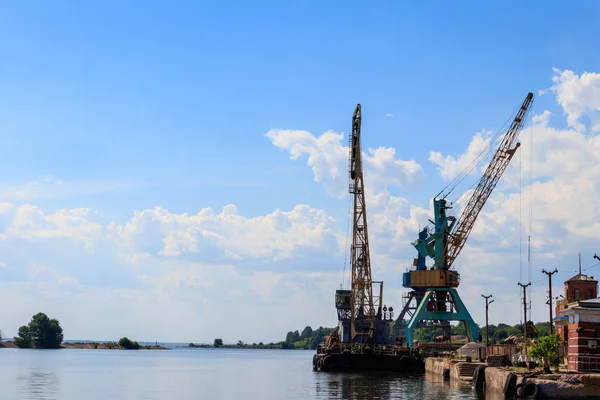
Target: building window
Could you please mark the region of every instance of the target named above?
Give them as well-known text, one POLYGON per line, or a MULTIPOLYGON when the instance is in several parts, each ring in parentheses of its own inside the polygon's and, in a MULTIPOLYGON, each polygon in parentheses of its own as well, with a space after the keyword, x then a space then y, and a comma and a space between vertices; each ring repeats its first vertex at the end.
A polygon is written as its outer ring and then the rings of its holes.
POLYGON ((579 289, 575 289, 575 300, 579 300, 579 289))
POLYGON ((593 289, 589 289, 589 297, 591 300, 594 296, 593 291, 593 289))

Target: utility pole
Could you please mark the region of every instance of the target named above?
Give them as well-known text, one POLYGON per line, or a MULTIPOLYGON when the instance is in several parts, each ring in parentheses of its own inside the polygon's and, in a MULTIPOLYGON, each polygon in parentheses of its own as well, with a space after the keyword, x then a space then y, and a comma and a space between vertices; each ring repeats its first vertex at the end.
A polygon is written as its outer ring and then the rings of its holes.
POLYGON ((491 293, 489 296, 486 296, 482 294, 481 296, 484 298, 485 298, 486 304, 486 346, 489 346, 489 335, 488 316, 488 312, 489 304, 493 303, 494 302, 493 298, 491 301, 487 301, 492 297, 491 293))
POLYGON ((550 332, 551 336, 553 333, 552 312, 552 275, 558 272, 558 271, 555 267, 554 271, 550 272, 548 272, 544 268, 542 272, 548 275, 549 283, 549 298, 548 302, 549 306, 549 312, 550 320, 549 318, 550 326, 550 332))
POLYGON ((526 288, 531 285, 531 281, 530 283, 524 285, 520 282, 517 284, 523 288, 523 295, 524 315, 524 337, 525 349, 527 349, 527 309, 526 292, 526 288))

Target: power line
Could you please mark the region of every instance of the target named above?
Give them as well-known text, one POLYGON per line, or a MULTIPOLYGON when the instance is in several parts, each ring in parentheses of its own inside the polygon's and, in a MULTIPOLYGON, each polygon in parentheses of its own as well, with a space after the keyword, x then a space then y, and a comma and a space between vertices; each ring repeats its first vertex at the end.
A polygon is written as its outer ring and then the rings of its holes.
POLYGON ((519 294, 513 298, 509 300, 498 300, 498 302, 506 303, 515 301, 516 300, 520 298, 521 296, 521 294, 519 294))

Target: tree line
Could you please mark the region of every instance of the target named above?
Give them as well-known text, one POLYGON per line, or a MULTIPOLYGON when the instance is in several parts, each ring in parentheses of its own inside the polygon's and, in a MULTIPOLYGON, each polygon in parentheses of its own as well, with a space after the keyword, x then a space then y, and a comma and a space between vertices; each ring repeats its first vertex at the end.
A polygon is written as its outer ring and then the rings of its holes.
MULTIPOLYGON (((495 325, 491 324, 488 326, 489 330, 489 344, 498 344, 503 340, 514 334, 519 335, 523 335, 523 324, 509 325, 502 323, 495 325)), ((436 328, 425 327, 416 329, 414 337, 421 342, 432 342, 435 337, 442 334, 441 328, 436 328)), ((534 324, 538 332, 538 337, 542 337, 550 335, 550 322, 539 322, 534 324)), ((463 324, 453 325, 451 329, 451 335, 466 335, 466 331, 463 324)), ((478 325, 482 340, 484 343, 486 340, 486 327, 478 325)))
POLYGON ((284 341, 264 343, 262 342, 249 344, 242 341, 238 340, 236 344, 225 344, 221 338, 214 339, 212 346, 207 344, 199 344, 189 343, 188 347, 193 348, 205 348, 209 347, 220 348, 242 348, 265 349, 294 349, 305 350, 316 349, 318 345, 324 342, 324 338, 338 328, 326 328, 321 326, 314 330, 310 326, 306 326, 301 333, 297 330, 288 332, 284 341))
MULTIPOLYGON (((332 333, 337 327, 326 328, 321 326, 317 329, 313 330, 311 326, 307 326, 301 331, 296 330, 287 332, 285 339, 279 342, 260 343, 245 343, 239 339, 236 344, 224 344, 222 339, 219 338, 215 339, 212 346, 208 344, 196 344, 190 343, 188 347, 207 348, 242 348, 265 349, 288 349, 315 350, 319 344, 324 343, 324 338, 332 333)), ((490 344, 496 344, 514 334, 520 335, 523 331, 523 324, 509 325, 500 322, 498 325, 489 325, 490 344)), ((436 336, 442 335, 442 328, 423 327, 415 330, 415 339, 422 343, 433 342, 436 336)), ((550 335, 550 327, 549 322, 539 322, 534 325, 538 331, 538 337, 544 337, 550 335)), ((452 326, 451 331, 452 335, 462 335, 466 336, 466 331, 463 324, 452 326)), ((484 343, 486 339, 486 331, 485 326, 479 326, 482 340, 484 343)))

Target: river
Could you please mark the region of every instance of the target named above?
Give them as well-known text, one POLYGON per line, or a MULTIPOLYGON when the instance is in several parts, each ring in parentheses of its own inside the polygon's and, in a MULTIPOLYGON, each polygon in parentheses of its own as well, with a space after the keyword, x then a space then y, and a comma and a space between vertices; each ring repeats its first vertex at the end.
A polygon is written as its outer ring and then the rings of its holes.
POLYGON ((316 373, 312 371, 312 351, 210 349, 180 349, 157 351, 84 350, 80 349, 38 350, 0 349, 0 399, 37 400, 123 400, 142 399, 146 400, 249 399, 271 400, 292 399, 429 399, 434 400, 481 399, 470 386, 455 382, 444 382, 432 376, 405 376, 373 374, 316 373))

